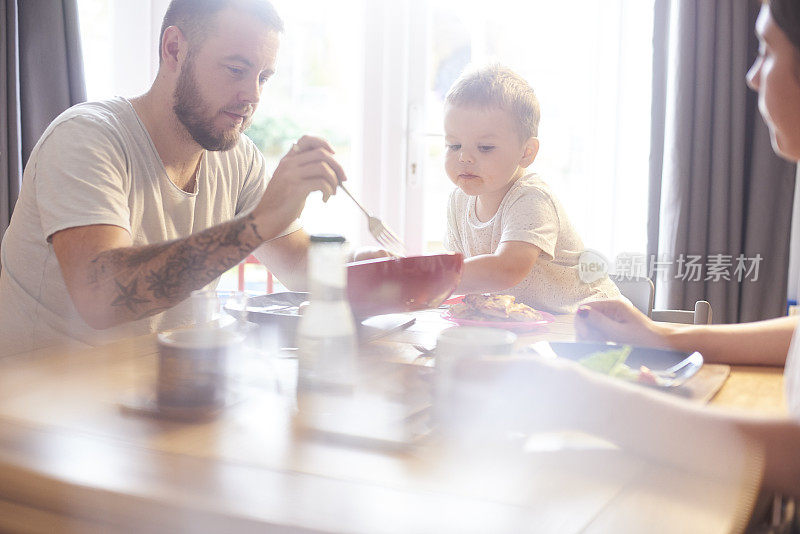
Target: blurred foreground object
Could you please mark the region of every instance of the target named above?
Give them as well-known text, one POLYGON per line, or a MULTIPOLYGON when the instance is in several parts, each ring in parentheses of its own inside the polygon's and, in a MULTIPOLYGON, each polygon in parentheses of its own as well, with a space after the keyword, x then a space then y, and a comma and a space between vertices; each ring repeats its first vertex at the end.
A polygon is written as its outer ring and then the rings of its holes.
POLYGON ((345 240, 342 236, 330 235, 312 235, 309 252, 308 272, 310 295, 309 303, 300 317, 297 333, 297 342, 299 363, 297 388, 298 406, 302 412, 312 409, 313 396, 317 394, 351 394, 355 382, 357 341, 355 323, 345 292, 347 279, 344 263, 345 258, 344 247, 345 240))

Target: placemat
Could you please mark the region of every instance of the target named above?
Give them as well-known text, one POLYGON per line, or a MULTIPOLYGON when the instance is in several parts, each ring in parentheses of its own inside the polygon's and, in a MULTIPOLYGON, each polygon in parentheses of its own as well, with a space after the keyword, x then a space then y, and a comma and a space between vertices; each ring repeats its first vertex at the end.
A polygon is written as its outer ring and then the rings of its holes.
POLYGON ((705 363, 695 375, 682 385, 668 390, 670 392, 701 403, 708 403, 720 389, 727 379, 730 373, 730 366, 722 364, 711 364, 705 363))

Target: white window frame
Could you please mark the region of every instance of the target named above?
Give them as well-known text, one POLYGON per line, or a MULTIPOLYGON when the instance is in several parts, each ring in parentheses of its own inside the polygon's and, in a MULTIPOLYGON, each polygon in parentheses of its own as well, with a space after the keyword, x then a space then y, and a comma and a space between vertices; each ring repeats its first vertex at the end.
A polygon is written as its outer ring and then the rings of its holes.
POLYGON ((169 0, 138 0, 134 2, 127 0, 111 0, 110 4, 114 40, 111 60, 112 82, 116 94, 128 96, 140 94, 147 90, 157 74, 159 62, 159 42, 160 28, 169 0))
MULTIPOLYGON (((424 49, 427 37, 426 15, 427 9, 424 0, 400 0, 393 2, 365 2, 364 72, 363 81, 364 109, 362 134, 360 146, 363 178, 361 194, 366 205, 371 206, 384 222, 398 233, 403 240, 409 253, 418 254, 422 252, 422 219, 409 214, 422 213, 422 189, 419 177, 423 175, 421 149, 417 132, 418 122, 423 116, 426 66, 409 61, 413 57, 425 57, 424 49)), ((366 233, 360 237, 362 242, 369 242, 370 237, 366 233)))

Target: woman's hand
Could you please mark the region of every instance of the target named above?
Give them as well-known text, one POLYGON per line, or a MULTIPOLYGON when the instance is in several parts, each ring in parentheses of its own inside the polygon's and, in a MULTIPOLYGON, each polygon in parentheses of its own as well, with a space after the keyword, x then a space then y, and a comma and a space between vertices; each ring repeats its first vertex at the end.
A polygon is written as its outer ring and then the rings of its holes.
POLYGON ((605 300, 588 303, 579 307, 575 321, 576 335, 579 340, 590 341, 607 341, 657 347, 669 347, 668 337, 671 330, 671 326, 655 323, 633 306, 630 302, 621 300, 605 300))

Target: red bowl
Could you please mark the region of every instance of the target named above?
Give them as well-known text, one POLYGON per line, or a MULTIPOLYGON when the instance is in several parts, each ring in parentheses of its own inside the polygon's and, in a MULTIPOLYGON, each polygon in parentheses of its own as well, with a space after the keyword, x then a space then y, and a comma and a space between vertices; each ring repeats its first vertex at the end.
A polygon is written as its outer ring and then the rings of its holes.
POLYGON ((443 254, 397 258, 382 258, 351 263, 347 267, 347 293, 354 315, 361 317, 391 313, 406 312, 437 307, 452 294, 460 280, 463 266, 463 255, 458 253, 443 254))

